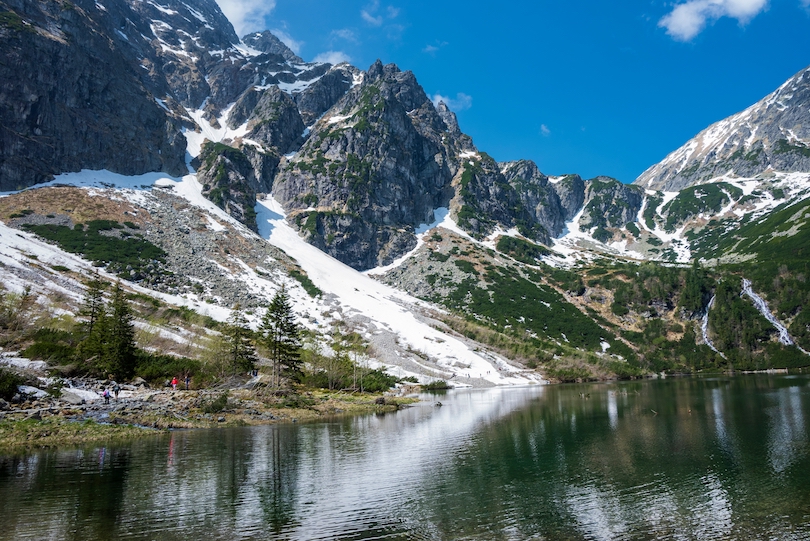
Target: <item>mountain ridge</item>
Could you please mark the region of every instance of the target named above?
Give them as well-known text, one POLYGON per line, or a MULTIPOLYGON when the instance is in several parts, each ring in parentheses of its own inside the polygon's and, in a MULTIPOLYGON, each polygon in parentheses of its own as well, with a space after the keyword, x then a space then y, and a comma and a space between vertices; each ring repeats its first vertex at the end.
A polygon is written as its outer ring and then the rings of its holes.
MULTIPOLYGON (((82 278, 96 264, 128 282, 134 292, 198 310, 209 310, 222 320, 242 309, 253 319, 277 287, 288 286, 314 338, 330 344, 336 328, 359 335, 376 352, 365 361, 397 368, 421 381, 454 377, 465 386, 537 381, 541 374, 562 381, 727 367, 752 369, 801 364, 804 354, 781 343, 767 318, 739 296, 745 276, 801 347, 810 350, 810 295, 804 278, 810 270, 801 244, 810 229, 810 173, 764 170, 745 176, 727 171, 728 159, 696 161, 698 177, 681 177, 679 191, 621 182, 608 177, 546 176, 532 160, 498 163, 464 134, 446 103, 433 104, 413 73, 378 60, 364 72, 347 64, 306 63, 267 32, 239 38, 212 0, 88 3, 74 7, 29 5, 30 19, 5 17, 0 37, 22 64, 39 55, 76 54, 67 67, 70 82, 95 74, 88 46, 70 45, 57 31, 94 24, 132 87, 113 100, 130 100, 136 112, 110 117, 110 126, 79 138, 88 147, 79 153, 34 151, 25 138, 40 129, 45 137, 70 139, 72 126, 57 121, 31 125, 36 100, 17 98, 24 83, 8 80, 10 125, 21 125, 4 146, 2 189, 17 190, 20 179, 39 187, 0 198, 3 240, 13 255, 0 259, 12 288, 33 283, 46 303, 59 303, 57 283, 67 284, 75 306, 82 278), (165 261, 116 262, 85 250, 84 264, 69 267, 65 252, 77 236, 123 243, 149 242, 166 254, 165 261), (81 195, 60 198, 37 182, 52 176, 61 184, 78 184, 81 195), (112 149, 100 140, 113 128, 141 141, 112 149), (66 202, 73 199, 92 209, 80 217, 66 202), (37 160, 48 166, 36 174, 22 172, 37 160), (137 124, 137 114, 152 114, 157 124, 137 124), (121 200, 131 206, 110 212, 108 202, 121 200), (397 289, 376 288, 369 275, 397 289), (46 250, 31 233, 56 244, 46 250), (29 244, 15 244, 15 227, 29 244), (169 170, 170 175, 145 172, 151 168, 169 170), (723 357, 707 346, 714 341, 723 357)), ((804 93, 792 93, 790 107, 780 110, 792 88, 804 88, 805 79, 789 80, 759 116, 731 117, 773 122, 802 109, 804 93)), ((734 156, 739 142, 771 130, 729 120, 722 148, 734 156)), ((93 115, 95 102, 80 102, 81 88, 69 85, 53 103, 82 115, 93 115)), ((60 83, 58 70, 27 90, 30 98, 60 83)), ((794 149, 775 154, 797 157, 791 167, 805 168, 799 140, 787 140, 794 149)), ((1 0, 2 8, 17 15, 17 2, 1 0)))

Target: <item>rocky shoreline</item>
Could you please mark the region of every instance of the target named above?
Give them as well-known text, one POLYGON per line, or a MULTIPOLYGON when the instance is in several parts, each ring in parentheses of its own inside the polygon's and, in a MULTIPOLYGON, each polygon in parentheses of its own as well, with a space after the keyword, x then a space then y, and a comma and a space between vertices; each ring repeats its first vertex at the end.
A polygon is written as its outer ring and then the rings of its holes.
MULTIPOLYGON (((177 429, 216 428, 318 420, 339 415, 392 412, 417 401, 417 386, 400 387, 385 394, 372 394, 302 389, 279 391, 268 388, 261 374, 256 377, 212 388, 184 390, 167 387, 154 388, 141 379, 121 384, 118 399, 111 395, 108 401, 102 396, 103 388, 112 390, 113 382, 86 378, 54 380, 40 377, 41 387, 23 386, 11 402, 0 400, 0 449, 39 448, 90 443, 121 437, 135 437, 177 429)), ((28 365, 28 371, 38 368, 28 365)))

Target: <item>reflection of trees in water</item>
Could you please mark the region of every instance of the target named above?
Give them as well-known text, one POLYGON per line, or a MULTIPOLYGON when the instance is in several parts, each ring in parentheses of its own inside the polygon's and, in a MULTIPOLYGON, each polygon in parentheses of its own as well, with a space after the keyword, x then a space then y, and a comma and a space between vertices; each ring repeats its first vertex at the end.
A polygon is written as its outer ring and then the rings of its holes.
POLYGON ((517 389, 452 394, 441 408, 425 406, 383 417, 359 417, 321 424, 174 432, 168 436, 142 439, 127 446, 37 453, 18 458, 0 458, 0 496, 5 517, 0 539, 24 537, 74 539, 126 537, 167 539, 300 538, 316 537, 351 538, 509 539, 514 538, 627 538, 684 537, 702 538, 785 537, 787 532, 810 535, 805 515, 810 506, 810 466, 807 423, 810 400, 807 378, 744 376, 576 386, 550 386, 533 395, 517 389))
POLYGON ((687 532, 710 538, 762 532, 765 538, 774 535, 755 517, 774 516, 775 510, 792 517, 794 526, 802 523, 801 509, 810 508, 807 486, 809 459, 802 412, 810 406, 810 396, 805 385, 801 405, 795 389, 770 393, 770 386, 786 385, 785 379, 761 377, 708 379, 672 379, 664 381, 551 387, 534 403, 499 422, 483 426, 469 447, 436 478, 427 480, 421 515, 443 533, 439 537, 476 537, 486 530, 492 539, 538 535, 567 538, 590 536, 597 538, 675 536, 687 532), (801 452, 791 454, 792 482, 775 478, 762 461, 774 453, 774 440, 788 440, 801 452), (781 486, 791 492, 787 499, 781 486))
POLYGON ((298 447, 298 431, 282 427, 269 432, 263 444, 267 447, 269 468, 257 486, 257 494, 262 512, 262 521, 265 531, 272 532, 277 534, 292 526, 296 519, 296 513, 301 511, 297 505, 297 481, 301 458, 298 447))
POLYGON ((102 447, 83 450, 45 451, 23 457, 5 458, 0 463, 0 493, 5 494, 8 485, 14 485, 17 490, 14 498, 0 497, 3 501, 3 525, 0 531, 0 538, 20 538, 22 532, 30 532, 33 527, 45 537, 80 540, 114 538, 123 510, 131 452, 127 448, 102 447))

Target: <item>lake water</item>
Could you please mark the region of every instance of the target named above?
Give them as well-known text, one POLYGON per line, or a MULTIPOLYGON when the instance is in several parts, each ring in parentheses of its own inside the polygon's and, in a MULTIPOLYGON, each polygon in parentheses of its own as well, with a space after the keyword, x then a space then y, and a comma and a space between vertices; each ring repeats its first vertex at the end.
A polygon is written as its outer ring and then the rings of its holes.
POLYGON ((399 412, 308 424, 199 431, 181 431, 124 445, 40 452, 19 457, 0 457, 0 539, 239 539, 344 540, 705 539, 810 539, 810 376, 750 376, 673 379, 606 384, 543 386, 450 392, 399 412))

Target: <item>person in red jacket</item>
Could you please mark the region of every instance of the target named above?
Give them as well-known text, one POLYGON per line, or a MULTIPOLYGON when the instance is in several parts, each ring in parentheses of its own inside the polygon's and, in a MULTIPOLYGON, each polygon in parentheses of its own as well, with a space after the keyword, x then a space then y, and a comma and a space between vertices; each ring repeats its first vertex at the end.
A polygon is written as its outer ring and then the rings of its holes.
POLYGON ((176 390, 178 382, 177 378, 175 377, 174 377, 171 382, 171 383, 173 390, 176 390))

